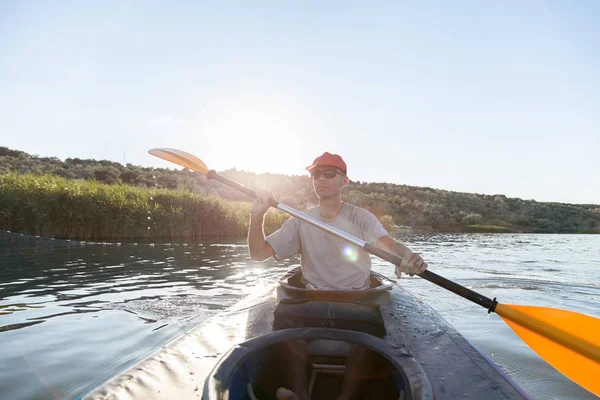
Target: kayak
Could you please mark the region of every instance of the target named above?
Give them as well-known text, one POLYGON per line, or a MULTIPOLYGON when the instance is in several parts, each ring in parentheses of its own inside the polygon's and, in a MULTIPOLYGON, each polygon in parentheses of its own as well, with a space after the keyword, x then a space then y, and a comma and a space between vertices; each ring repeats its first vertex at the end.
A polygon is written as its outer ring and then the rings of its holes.
MULTIPOLYGON (((392 293, 389 303, 380 307, 371 303, 374 314, 359 300, 340 302, 333 293, 330 305, 325 298, 320 301, 297 302, 276 301, 275 320, 260 335, 269 340, 262 351, 234 352, 225 356, 225 360, 238 360, 236 365, 210 372, 203 387, 203 397, 256 398, 254 391, 276 380, 268 374, 284 369, 296 373, 292 380, 304 379, 305 371, 301 368, 313 359, 305 350, 299 351, 297 346, 324 340, 318 335, 336 335, 326 343, 332 344, 350 343, 350 350, 345 353, 340 349, 337 360, 350 358, 354 360, 346 365, 330 365, 339 371, 338 375, 351 377, 343 381, 371 386, 368 377, 371 360, 362 366, 365 359, 383 359, 388 383, 393 382, 393 390, 385 393, 396 393, 400 397, 427 398, 431 395, 426 389, 415 392, 414 387, 420 385, 427 388, 424 377, 416 380, 422 383, 412 386, 406 374, 408 368, 399 364, 395 353, 386 359, 385 355, 394 353, 389 349, 376 347, 383 344, 372 339, 381 334, 384 340, 395 346, 404 346, 422 366, 429 362, 438 368, 422 368, 436 397, 455 397, 464 387, 463 397, 468 397, 471 392, 487 398, 526 397, 491 361, 481 354, 440 318, 415 311, 419 303, 413 301, 408 308, 401 308, 411 302, 408 295, 391 289, 392 293), (314 325, 331 327, 327 333, 314 331, 314 325), (352 337, 342 337, 339 329, 353 332, 352 337), (422 317, 431 317, 432 322, 429 326, 422 322, 422 317), (293 352, 286 354, 276 349, 286 347, 293 352), (298 326, 313 330, 299 334, 298 326), (366 329, 370 340, 359 337, 366 329), (300 354, 304 355, 300 366, 295 362, 300 354), (395 335, 380 326, 396 329, 395 335), (454 384, 445 383, 450 375, 454 384), (452 368, 463 368, 459 373, 452 368), (413 339, 404 333, 412 333, 413 339)), ((596 394, 600 394, 600 386, 598 376, 600 361, 600 347, 595 333, 600 329, 600 319, 571 311, 554 308, 501 303, 427 270, 418 276, 456 294, 500 316, 521 339, 557 370, 581 386, 596 394)), ((269 205, 399 267, 406 262, 400 257, 269 197, 269 205)), ((151 154, 204 175, 209 179, 216 180, 253 198, 257 198, 256 191, 210 170, 203 161, 191 154, 177 149, 162 148, 148 150, 151 154)), ((311 364, 311 389, 319 365, 311 364)), ((242 346, 257 346, 257 342, 245 342, 242 346)), ((326 361, 337 361, 323 353, 326 361)), ((368 392, 370 397, 379 397, 376 392, 368 392)), ((248 328, 248 339, 254 333, 248 328)), ((335 391, 329 391, 328 396, 335 396, 335 391)), ((323 386, 329 388, 336 385, 332 383, 323 386)))
POLYGON ((370 355, 369 368, 361 371, 360 398, 369 399, 528 399, 527 395, 492 361, 474 347, 430 307, 392 281, 372 271, 370 289, 345 291, 308 290, 303 288, 300 268, 294 268, 282 276, 274 287, 262 294, 247 297, 230 309, 209 319, 124 372, 116 376, 81 398, 88 399, 149 399, 156 398, 199 399, 274 399, 275 389, 284 386, 286 358, 292 357, 284 343, 301 340, 306 343, 306 361, 309 392, 312 399, 336 399, 347 365, 347 358, 351 345, 366 348, 370 355))

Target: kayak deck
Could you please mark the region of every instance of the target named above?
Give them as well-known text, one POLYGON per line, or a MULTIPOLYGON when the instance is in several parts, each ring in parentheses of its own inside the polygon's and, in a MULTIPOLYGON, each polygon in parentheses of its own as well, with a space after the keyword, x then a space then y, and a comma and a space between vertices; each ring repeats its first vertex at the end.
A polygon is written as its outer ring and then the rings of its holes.
MULTIPOLYGON (((246 298, 232 308, 209 319, 156 352, 133 367, 85 395, 83 399, 145 399, 160 398, 197 399, 203 395, 205 382, 216 365, 229 357, 222 357, 235 345, 273 333, 274 314, 284 283, 264 294, 246 298)), ((528 397, 497 366, 475 348, 431 308, 400 287, 378 274, 372 273, 385 284, 380 291, 385 290, 389 300, 379 306, 385 325, 385 342, 411 355, 416 360, 426 375, 436 399, 473 398, 498 399, 522 399, 528 397)), ((311 331, 307 329, 289 329, 288 331, 311 331)), ((285 276, 297 273, 297 268, 285 276)))

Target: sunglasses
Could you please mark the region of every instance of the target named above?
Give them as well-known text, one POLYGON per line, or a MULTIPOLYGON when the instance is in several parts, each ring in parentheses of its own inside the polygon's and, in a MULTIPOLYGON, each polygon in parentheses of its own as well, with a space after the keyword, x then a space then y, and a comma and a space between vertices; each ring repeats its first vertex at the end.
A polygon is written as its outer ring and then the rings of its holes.
POLYGON ((320 178, 322 174, 326 179, 331 179, 334 177, 338 174, 343 176, 345 175, 343 171, 337 170, 330 170, 320 171, 316 170, 318 171, 311 172, 311 177, 315 180, 321 179, 320 178))

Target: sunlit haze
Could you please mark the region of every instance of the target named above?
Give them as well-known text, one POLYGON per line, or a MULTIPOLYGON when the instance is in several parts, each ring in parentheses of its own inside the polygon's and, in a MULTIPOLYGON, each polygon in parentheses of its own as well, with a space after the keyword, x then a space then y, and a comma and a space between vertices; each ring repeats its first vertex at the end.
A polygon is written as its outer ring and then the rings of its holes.
POLYGON ((152 147, 172 147, 191 152, 217 170, 230 169, 304 175, 304 167, 325 150, 345 157, 352 180, 395 183, 547 201, 600 204, 599 165, 600 129, 600 2, 534 1, 493 2, 323 2, 261 3, 118 1, 84 2, 0 2, 0 145, 42 156, 106 159, 145 166, 174 167, 146 153, 152 147))

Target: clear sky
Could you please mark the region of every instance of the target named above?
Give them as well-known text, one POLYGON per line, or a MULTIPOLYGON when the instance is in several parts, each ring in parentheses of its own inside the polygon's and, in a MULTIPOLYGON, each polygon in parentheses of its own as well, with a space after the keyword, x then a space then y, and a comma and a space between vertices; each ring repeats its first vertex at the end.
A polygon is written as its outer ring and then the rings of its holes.
POLYGON ((96 158, 143 165, 165 166, 169 164, 146 154, 150 147, 173 147, 192 152, 216 170, 235 168, 249 171, 300 174, 324 150, 344 156, 351 180, 379 181, 538 200, 600 204, 600 1, 516 1, 494 2, 468 1, 353 2, 291 1, 256 2, 52 1, 0 1, 0 145, 42 156, 96 158))

